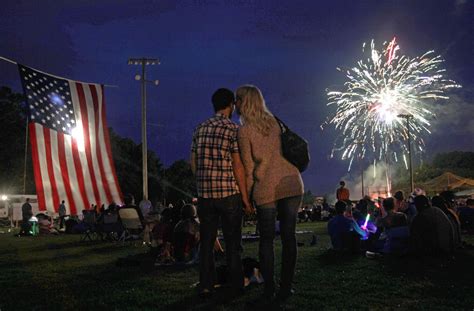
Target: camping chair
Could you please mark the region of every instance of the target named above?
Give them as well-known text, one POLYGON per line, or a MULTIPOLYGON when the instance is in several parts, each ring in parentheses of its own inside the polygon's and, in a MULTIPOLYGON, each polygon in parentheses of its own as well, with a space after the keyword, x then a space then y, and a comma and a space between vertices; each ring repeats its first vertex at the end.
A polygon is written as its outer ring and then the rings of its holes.
POLYGON ((108 240, 112 241, 116 241, 118 238, 118 233, 122 233, 122 226, 119 221, 119 217, 118 214, 114 212, 115 213, 107 213, 103 215, 103 221, 100 227, 100 232, 102 240, 103 238, 102 234, 105 234, 105 238, 108 240))
POLYGON ((126 240, 130 240, 135 236, 133 235, 138 235, 142 232, 143 228, 141 221, 137 212, 134 208, 123 208, 119 210, 119 214, 123 229, 122 235, 120 236, 119 241, 125 242, 126 240))
POLYGON ((96 216, 95 211, 91 210, 84 210, 83 213, 84 218, 83 219, 83 223, 85 227, 85 229, 81 238, 81 242, 85 241, 87 238, 89 241, 93 241, 93 238, 96 238, 97 228, 96 216))

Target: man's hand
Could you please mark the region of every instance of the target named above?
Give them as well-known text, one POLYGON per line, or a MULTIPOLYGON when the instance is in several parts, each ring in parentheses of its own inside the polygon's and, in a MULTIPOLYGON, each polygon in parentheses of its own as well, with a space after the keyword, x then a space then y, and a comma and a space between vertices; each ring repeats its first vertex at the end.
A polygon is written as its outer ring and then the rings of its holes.
POLYGON ((255 209, 252 203, 247 199, 245 200, 243 200, 244 210, 245 214, 248 216, 253 215, 255 213, 255 209))

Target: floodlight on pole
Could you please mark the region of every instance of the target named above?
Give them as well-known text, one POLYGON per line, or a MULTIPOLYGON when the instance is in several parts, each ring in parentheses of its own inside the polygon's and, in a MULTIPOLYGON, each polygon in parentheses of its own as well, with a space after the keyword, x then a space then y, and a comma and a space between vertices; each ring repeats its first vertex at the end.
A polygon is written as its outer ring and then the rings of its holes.
POLYGON ((414 190, 414 181, 413 170, 412 161, 411 142, 410 122, 410 120, 414 118, 412 114, 399 114, 398 116, 399 118, 403 118, 406 120, 407 134, 408 153, 409 157, 409 164, 410 180, 410 184, 411 192, 415 191, 414 190))
MULTIPOLYGON (((141 103, 142 109, 142 161, 143 165, 142 169, 143 181, 143 200, 148 200, 148 183, 147 160, 147 142, 146 121, 147 117, 146 112, 146 82, 150 82, 146 80, 146 72, 145 68, 149 65, 159 65, 160 63, 159 59, 153 58, 128 58, 128 65, 141 65, 142 69, 142 73, 140 76, 139 74, 135 75, 135 80, 141 81, 141 94, 142 99, 141 103)), ((156 82, 155 85, 159 85, 156 82)))

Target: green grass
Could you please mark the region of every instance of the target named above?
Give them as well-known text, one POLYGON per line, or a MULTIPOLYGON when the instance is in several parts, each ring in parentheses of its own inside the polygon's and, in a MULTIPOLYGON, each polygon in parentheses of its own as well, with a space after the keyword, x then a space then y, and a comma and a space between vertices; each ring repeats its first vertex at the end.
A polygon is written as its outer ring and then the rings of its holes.
MULTIPOLYGON (((177 268, 165 267, 155 268, 146 247, 108 243, 79 243, 80 236, 72 235, 29 237, 15 237, 10 233, 0 234, 0 310, 168 310, 258 310, 251 304, 262 292, 261 286, 251 287, 244 296, 229 302, 218 295, 214 300, 202 301, 196 297, 195 289, 190 287, 198 280, 198 267, 177 268), (118 259, 126 257, 138 259, 136 266, 117 266, 118 259)), ((326 223, 306 223, 298 225, 298 230, 312 230, 318 237, 318 245, 310 247, 311 234, 298 234, 298 241, 305 243, 299 249, 295 288, 298 292, 281 308, 292 310, 352 309, 394 309, 457 310, 474 308, 474 250, 463 250, 451 260, 411 258, 385 258, 370 260, 362 256, 344 256, 326 252, 330 242, 326 232, 326 223)), ((243 256, 256 257, 258 242, 245 242, 243 256)), ((280 241, 276 240, 277 268, 280 261, 280 241)), ((468 242, 473 243, 473 237, 464 237, 468 242)), ((244 228, 244 232, 255 230, 252 228, 244 228)))

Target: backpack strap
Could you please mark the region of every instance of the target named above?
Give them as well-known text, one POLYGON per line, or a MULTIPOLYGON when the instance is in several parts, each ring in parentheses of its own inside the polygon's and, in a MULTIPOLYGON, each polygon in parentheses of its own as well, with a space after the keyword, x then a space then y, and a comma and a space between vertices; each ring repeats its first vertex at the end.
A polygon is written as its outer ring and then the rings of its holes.
POLYGON ((282 133, 284 133, 288 131, 289 129, 284 122, 279 119, 279 118, 275 116, 273 117, 277 120, 277 124, 278 123, 282 133))

